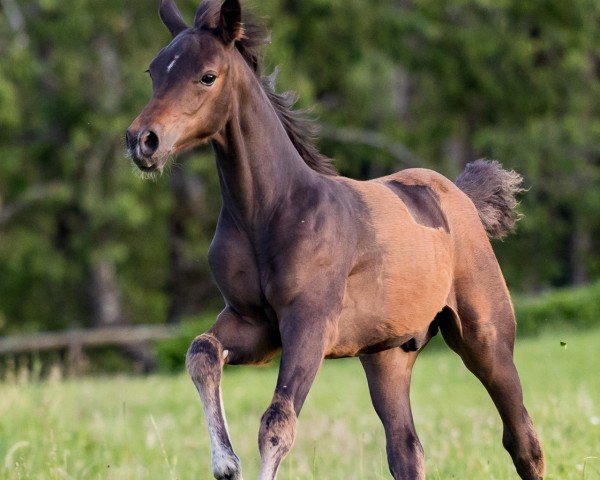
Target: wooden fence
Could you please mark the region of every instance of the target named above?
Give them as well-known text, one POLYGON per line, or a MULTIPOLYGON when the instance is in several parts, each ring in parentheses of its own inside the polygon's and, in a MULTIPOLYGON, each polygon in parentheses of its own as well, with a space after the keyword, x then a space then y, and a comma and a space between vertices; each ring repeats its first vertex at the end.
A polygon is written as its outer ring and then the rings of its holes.
POLYGON ((109 327, 90 329, 79 329, 0 338, 0 356, 13 356, 43 352, 65 350, 67 353, 66 358, 69 370, 76 373, 79 369, 84 349, 88 348, 109 346, 124 347, 133 347, 176 337, 180 334, 180 327, 171 325, 140 325, 134 326, 109 327))

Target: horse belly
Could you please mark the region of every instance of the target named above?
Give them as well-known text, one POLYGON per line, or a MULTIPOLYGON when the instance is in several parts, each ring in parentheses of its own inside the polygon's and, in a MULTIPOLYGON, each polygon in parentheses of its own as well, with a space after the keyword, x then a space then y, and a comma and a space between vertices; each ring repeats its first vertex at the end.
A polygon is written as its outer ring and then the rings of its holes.
POLYGON ((392 261, 379 271, 376 279, 371 275, 348 279, 342 310, 338 321, 335 344, 328 353, 329 357, 355 356, 362 353, 370 353, 402 345, 414 338, 424 337, 436 315, 446 304, 451 285, 451 277, 444 272, 443 265, 436 269, 437 259, 444 252, 420 250, 414 253, 419 254, 418 268, 412 263, 404 266, 392 261), (399 266, 396 270, 389 269, 391 265, 399 266))
POLYGON ((410 242, 406 241, 398 242, 397 249, 387 256, 389 260, 385 268, 384 280, 382 287, 385 293, 385 299, 382 319, 385 324, 393 325, 395 331, 408 332, 421 332, 427 329, 437 313, 446 306, 452 283, 452 267, 453 263, 449 243, 436 235, 427 235, 419 241, 410 242))

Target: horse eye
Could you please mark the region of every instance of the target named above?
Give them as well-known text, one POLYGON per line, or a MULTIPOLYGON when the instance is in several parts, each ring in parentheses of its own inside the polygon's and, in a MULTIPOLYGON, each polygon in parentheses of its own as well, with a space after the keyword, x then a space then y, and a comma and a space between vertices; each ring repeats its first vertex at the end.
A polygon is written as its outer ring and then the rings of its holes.
POLYGON ((205 74, 201 79, 201 83, 207 86, 211 86, 215 81, 217 77, 217 75, 210 73, 209 74, 205 74))

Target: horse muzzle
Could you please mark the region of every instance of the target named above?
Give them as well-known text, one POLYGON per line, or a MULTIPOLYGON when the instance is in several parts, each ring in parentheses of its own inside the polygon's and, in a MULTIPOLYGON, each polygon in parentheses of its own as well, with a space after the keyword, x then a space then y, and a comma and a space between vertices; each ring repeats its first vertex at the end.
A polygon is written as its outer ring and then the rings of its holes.
POLYGON ((137 130, 130 127, 127 131, 125 137, 127 149, 133 161, 140 170, 147 172, 159 170, 163 167, 166 162, 168 155, 161 155, 160 150, 161 145, 159 133, 150 128, 144 128, 137 130))

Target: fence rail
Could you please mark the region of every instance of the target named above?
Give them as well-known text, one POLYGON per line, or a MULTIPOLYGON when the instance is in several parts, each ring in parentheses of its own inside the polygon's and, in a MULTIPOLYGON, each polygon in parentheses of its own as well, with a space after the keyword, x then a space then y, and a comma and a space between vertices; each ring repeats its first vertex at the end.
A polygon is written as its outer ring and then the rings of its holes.
POLYGON ((65 331, 40 333, 36 334, 0 338, 0 355, 9 355, 63 349, 109 346, 124 346, 173 338, 177 336, 180 331, 179 326, 159 325, 139 325, 141 326, 108 327, 89 329, 77 329, 65 331))

